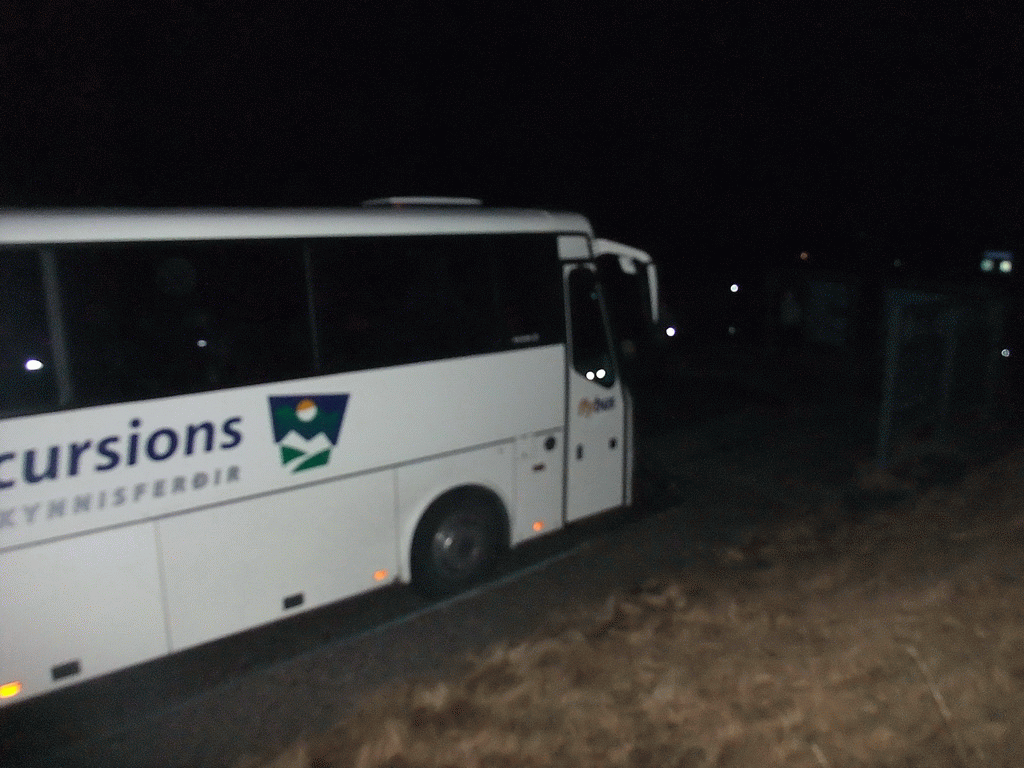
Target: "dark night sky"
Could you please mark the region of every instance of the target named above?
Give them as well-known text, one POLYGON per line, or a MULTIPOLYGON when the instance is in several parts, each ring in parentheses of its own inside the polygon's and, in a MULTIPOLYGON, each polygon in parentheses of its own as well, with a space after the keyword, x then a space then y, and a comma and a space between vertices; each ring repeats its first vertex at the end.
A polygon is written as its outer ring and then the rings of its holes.
POLYGON ((670 248, 681 226, 737 224, 821 233, 879 243, 921 231, 942 232, 947 241, 1007 237, 1018 232, 1022 213, 1024 34, 1015 3, 973 4, 968 9, 933 11, 857 9, 809 11, 748 10, 748 4, 597 1, 566 12, 507 3, 393 4, 351 2, 327 16, 288 2, 244 8, 236 2, 169 2, 142 4, 5 0, 0 25, 3 120, 0 126, 0 205, 348 205, 369 197, 397 194, 473 195, 491 203, 568 208, 589 214, 600 231, 658 252, 670 248))

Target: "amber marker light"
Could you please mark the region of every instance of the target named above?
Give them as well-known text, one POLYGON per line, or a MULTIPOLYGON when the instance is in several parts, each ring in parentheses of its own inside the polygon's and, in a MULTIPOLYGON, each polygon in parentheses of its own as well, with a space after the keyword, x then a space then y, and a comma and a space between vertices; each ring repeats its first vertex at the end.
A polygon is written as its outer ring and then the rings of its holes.
POLYGON ((541 521, 535 521, 532 525, 533 530, 537 532, 541 531, 544 527, 544 523, 541 521))
POLYGON ((390 571, 383 569, 374 572, 374 577, 375 581, 382 581, 388 578, 389 572, 390 571))
POLYGON ((20 693, 23 685, 18 681, 14 681, 0 685, 0 699, 12 698, 20 693))

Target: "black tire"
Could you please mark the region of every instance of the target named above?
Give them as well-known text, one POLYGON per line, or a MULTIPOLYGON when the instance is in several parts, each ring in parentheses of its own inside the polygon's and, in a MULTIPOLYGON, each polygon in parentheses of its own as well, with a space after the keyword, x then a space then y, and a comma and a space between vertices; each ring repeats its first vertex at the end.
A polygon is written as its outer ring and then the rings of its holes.
POLYGON ((482 581, 493 572, 496 563, 508 544, 508 529, 507 518, 500 502, 491 492, 478 488, 462 488, 444 494, 432 504, 421 521, 414 536, 411 555, 412 579, 415 588, 427 597, 438 598, 455 594, 482 581))

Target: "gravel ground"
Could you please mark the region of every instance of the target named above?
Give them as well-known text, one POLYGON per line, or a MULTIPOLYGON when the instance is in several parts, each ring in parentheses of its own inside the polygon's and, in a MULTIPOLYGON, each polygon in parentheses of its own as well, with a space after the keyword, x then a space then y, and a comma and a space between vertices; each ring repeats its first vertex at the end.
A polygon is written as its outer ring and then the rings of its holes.
MULTIPOLYGON (((608 594, 692 563, 710 549, 744 545, 758 524, 778 515, 819 510, 828 515, 860 514, 887 500, 858 481, 871 471, 877 428, 877 405, 850 361, 821 355, 766 359, 763 355, 694 355, 684 360, 676 376, 646 398, 639 422, 639 508, 543 541, 512 559, 518 572, 442 606, 430 606, 401 588, 306 618, 312 630, 298 631, 295 624, 250 633, 257 645, 275 650, 241 659, 252 652, 237 639, 146 665, 144 669, 0 713, 0 764, 11 766, 102 766, 219 768, 238 765, 244 758, 266 758, 303 736, 326 730, 368 692, 392 681, 444 678, 464 669, 467 657, 500 640, 513 642, 537 631, 552 615, 605 599, 608 594), (349 621, 360 616, 353 630, 330 629, 336 617, 349 621), (289 633, 313 639, 299 645, 289 633)), ((940 444, 922 434, 891 471, 905 480, 896 490, 904 494, 962 469, 962 465, 999 449, 1015 434, 1015 420, 1007 418, 968 421, 940 444)))

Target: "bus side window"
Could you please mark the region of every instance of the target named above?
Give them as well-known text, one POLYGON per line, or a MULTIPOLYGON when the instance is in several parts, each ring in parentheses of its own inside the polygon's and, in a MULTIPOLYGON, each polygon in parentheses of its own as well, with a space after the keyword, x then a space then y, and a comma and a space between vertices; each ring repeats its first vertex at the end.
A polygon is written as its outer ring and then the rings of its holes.
POLYGON ((490 262, 487 251, 489 239, 470 236, 414 236, 406 237, 328 239, 312 243, 312 280, 318 343, 324 372, 341 372, 436 360, 496 351, 498 343, 490 262))
POLYGON ((403 258, 407 271, 405 277, 406 300, 400 311, 404 317, 403 325, 411 331, 408 340, 416 360, 435 360, 496 351, 498 342, 491 268, 490 245, 487 239, 472 236, 456 237, 443 237, 420 238, 403 258))
POLYGON ((499 308, 504 336, 502 348, 517 348, 563 342, 565 338, 564 306, 560 282, 561 267, 558 260, 556 239, 547 235, 514 235, 500 241, 496 262, 496 281, 499 308))
POLYGON ((304 377, 313 372, 306 289, 301 246, 296 240, 230 242, 214 244, 208 257, 202 263, 204 286, 200 301, 208 318, 210 337, 207 341, 212 360, 208 363, 220 386, 241 386, 304 377))
POLYGON ((369 238, 338 238, 313 241, 309 244, 313 310, 322 372, 335 373, 372 368, 403 362, 398 353, 402 329, 393 327, 391 315, 396 302, 394 274, 402 268, 389 258, 382 241, 369 238))
POLYGON ((110 244, 83 247, 62 254, 60 269, 67 322, 72 375, 79 404, 97 404, 182 394, 301 377, 312 370, 300 245, 285 241, 110 244))
POLYGON ((21 250, 17 251, 0 251, 0 414, 13 414, 52 409, 57 406, 57 396, 53 357, 51 353, 46 312, 46 305, 39 254, 35 251, 21 250))

